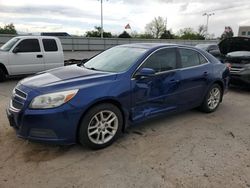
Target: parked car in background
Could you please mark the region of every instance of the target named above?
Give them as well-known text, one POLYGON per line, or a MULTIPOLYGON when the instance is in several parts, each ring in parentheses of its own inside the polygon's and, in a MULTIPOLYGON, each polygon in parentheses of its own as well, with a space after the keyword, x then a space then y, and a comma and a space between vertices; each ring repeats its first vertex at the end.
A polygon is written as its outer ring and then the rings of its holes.
POLYGON ((219 50, 219 48, 217 44, 198 44, 194 47, 207 51, 208 52, 216 50, 219 50))
POLYGON ((169 44, 131 44, 114 47, 105 51, 91 59, 81 66, 73 65, 50 70, 21 80, 14 89, 12 98, 7 113, 10 124, 15 129, 18 136, 22 138, 43 142, 61 144, 72 144, 78 142, 91 148, 98 149, 106 147, 113 143, 127 126, 156 116, 179 112, 198 107, 205 112, 214 112, 222 101, 223 95, 227 89, 229 77, 229 71, 227 67, 211 55, 206 52, 193 47, 169 44))
POLYGON ((71 35, 66 32, 43 32, 42 31, 41 36, 52 36, 61 37, 59 36, 66 37, 71 37, 71 35))
POLYGON ((233 38, 229 38, 225 39, 219 43, 220 52, 225 56, 224 58, 224 62, 230 64, 231 68, 230 72, 231 74, 230 83, 238 85, 245 85, 250 86, 250 38, 242 37, 231 37, 233 38))
POLYGON ((224 57, 220 52, 220 50, 217 44, 197 44, 195 47, 206 51, 213 55, 215 57, 219 60, 223 62, 224 57))
POLYGON ((36 73, 42 71, 57 67, 64 66, 64 58, 63 51, 61 43, 59 39, 55 37, 43 36, 19 36, 13 38, 3 45, 0 49, 0 81, 4 81, 8 75, 10 76, 36 73))

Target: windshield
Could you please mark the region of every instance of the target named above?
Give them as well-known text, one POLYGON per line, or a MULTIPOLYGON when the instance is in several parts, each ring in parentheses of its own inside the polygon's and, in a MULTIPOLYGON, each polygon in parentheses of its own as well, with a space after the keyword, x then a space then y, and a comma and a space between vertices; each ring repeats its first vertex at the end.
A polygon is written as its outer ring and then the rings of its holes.
POLYGON ((83 65, 85 66, 83 67, 90 69, 103 71, 108 72, 122 72, 128 69, 132 64, 136 62, 136 60, 143 55, 147 49, 128 47, 118 46, 120 47, 115 47, 105 51, 102 53, 91 59, 83 65))
POLYGON ((13 38, 6 43, 0 48, 2 51, 9 51, 16 43, 16 42, 20 40, 19 38, 13 38))

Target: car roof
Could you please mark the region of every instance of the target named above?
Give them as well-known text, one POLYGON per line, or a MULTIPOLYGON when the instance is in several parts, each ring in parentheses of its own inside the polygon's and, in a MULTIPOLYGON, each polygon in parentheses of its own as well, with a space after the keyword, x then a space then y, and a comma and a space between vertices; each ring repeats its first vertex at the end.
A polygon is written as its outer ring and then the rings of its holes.
POLYGON ((177 44, 171 43, 134 43, 130 44, 125 44, 120 46, 130 47, 139 48, 150 49, 154 48, 169 47, 187 47, 191 48, 189 47, 193 48, 192 46, 184 45, 177 44))
POLYGON ((45 39, 58 39, 58 37, 51 36, 47 36, 33 35, 29 35, 27 36, 16 36, 16 38, 25 39, 23 38, 28 39, 36 38, 45 39))

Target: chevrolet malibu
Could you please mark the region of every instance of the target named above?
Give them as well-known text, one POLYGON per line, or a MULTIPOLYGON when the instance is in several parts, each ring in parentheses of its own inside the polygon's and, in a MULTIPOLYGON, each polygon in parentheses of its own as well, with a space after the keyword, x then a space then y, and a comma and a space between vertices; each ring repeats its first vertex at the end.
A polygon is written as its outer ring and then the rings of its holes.
POLYGON ((128 126, 156 116, 179 112, 198 107, 203 111, 209 113, 215 111, 222 101, 229 79, 229 69, 212 56, 206 52, 193 47, 170 44, 131 44, 114 47, 101 53, 79 66, 75 65, 49 70, 21 80, 14 89, 7 114, 11 126, 16 130, 17 136, 25 139, 42 142, 60 144, 72 144, 78 142, 93 149, 99 149, 111 145, 128 126))

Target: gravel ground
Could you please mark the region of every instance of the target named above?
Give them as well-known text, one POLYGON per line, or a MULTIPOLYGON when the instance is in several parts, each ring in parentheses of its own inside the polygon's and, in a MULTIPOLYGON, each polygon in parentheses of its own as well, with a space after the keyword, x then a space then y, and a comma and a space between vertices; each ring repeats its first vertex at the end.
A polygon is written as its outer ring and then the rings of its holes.
POLYGON ((123 188, 132 187, 188 187, 192 188, 209 187, 231 187, 235 188, 250 187, 250 91, 234 88, 226 95, 222 104, 215 113, 205 114, 195 110, 188 111, 183 113, 142 123, 132 128, 111 146, 105 149, 97 151, 92 151, 78 145, 63 147, 34 143, 16 138, 14 130, 10 128, 5 113, 11 91, 18 81, 13 79, 0 84, 0 188, 32 188, 55 187, 62 188, 91 187, 95 188, 102 187, 108 188, 113 187, 123 188))

